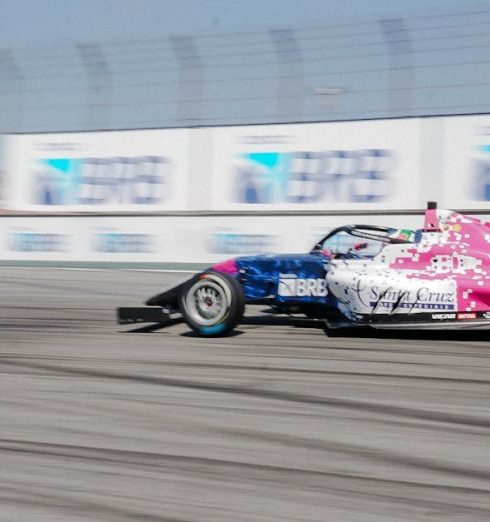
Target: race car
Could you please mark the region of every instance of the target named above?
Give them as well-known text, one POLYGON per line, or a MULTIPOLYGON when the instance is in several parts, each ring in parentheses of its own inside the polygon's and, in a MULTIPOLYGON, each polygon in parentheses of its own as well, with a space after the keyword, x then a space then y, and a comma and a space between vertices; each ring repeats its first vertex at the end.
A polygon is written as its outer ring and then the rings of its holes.
POLYGON ((246 304, 267 304, 272 313, 303 314, 310 318, 324 321, 327 331, 346 327, 455 329, 468 328, 490 328, 490 224, 449 210, 438 210, 435 202, 428 202, 423 229, 414 230, 368 225, 349 225, 336 228, 316 243, 310 253, 244 256, 216 264, 171 286, 148 299, 145 308, 118 308, 119 324, 146 322, 164 323, 170 317, 180 314, 189 327, 200 336, 221 336, 229 334, 242 320, 246 304))

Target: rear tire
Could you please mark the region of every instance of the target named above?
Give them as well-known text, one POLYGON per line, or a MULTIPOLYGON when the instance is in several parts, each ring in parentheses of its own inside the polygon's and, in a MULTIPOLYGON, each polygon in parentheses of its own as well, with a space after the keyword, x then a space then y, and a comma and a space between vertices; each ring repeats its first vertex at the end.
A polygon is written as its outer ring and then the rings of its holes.
POLYGON ((204 272, 199 278, 188 283, 180 294, 179 301, 180 310, 185 321, 192 330, 200 336, 209 337, 217 337, 226 335, 232 331, 241 320, 244 314, 245 302, 242 287, 236 279, 226 274, 215 272, 204 272))

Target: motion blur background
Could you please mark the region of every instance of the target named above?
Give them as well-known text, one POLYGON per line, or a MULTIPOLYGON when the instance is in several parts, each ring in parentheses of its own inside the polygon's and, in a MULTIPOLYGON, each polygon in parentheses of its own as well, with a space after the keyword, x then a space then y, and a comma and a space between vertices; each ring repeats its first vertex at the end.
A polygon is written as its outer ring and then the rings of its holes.
POLYGON ((489 88, 490 82, 490 2, 429 0, 393 1, 250 0, 246 2, 208 1, 53 0, 16 2, 0 1, 0 151, 1 189, 0 260, 6 263, 150 263, 185 264, 206 263, 246 252, 304 250, 323 232, 347 220, 417 226, 425 201, 435 199, 443 206, 487 215, 490 198, 489 88))

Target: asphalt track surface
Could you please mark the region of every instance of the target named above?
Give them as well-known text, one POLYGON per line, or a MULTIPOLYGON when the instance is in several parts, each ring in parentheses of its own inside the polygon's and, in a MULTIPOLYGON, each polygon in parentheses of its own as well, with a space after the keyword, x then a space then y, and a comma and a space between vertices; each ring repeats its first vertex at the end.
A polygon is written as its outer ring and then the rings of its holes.
POLYGON ((79 271, 1 268, 0 277, 0 521, 42 522, 113 521, 177 522, 294 521, 490 521, 490 335, 401 333, 327 337, 318 324, 302 320, 291 323, 282 318, 267 320, 253 307, 236 335, 222 339, 203 339, 192 336, 184 324, 174 324, 162 330, 134 332, 135 328, 115 324, 114 308, 135 305, 181 274, 123 271, 79 271))

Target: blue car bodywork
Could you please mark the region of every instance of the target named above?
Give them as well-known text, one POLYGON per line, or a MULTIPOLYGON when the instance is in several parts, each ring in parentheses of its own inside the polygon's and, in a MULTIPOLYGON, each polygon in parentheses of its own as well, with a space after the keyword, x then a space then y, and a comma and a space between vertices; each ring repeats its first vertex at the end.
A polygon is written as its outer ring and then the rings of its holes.
POLYGON ((258 302, 266 302, 272 300, 282 303, 306 303, 327 304, 328 295, 324 286, 327 260, 319 254, 285 254, 283 255, 268 255, 240 257, 234 260, 237 268, 237 276, 241 282, 246 301, 251 303, 258 302))

